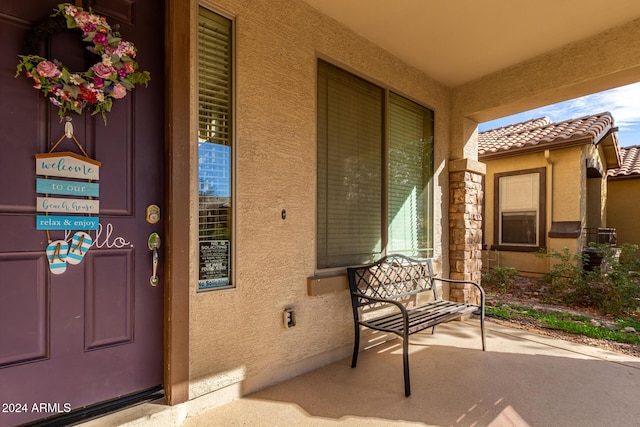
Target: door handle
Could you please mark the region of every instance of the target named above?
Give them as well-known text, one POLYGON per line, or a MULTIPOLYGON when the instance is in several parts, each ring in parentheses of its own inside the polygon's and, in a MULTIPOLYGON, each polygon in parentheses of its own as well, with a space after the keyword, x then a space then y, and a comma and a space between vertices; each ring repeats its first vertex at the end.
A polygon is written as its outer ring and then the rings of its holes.
POLYGON ((159 235, 154 232, 149 235, 148 242, 148 248, 153 252, 152 259, 152 275, 150 278, 150 284, 153 286, 158 286, 159 280, 157 274, 157 269, 159 260, 158 249, 161 245, 161 240, 159 235))

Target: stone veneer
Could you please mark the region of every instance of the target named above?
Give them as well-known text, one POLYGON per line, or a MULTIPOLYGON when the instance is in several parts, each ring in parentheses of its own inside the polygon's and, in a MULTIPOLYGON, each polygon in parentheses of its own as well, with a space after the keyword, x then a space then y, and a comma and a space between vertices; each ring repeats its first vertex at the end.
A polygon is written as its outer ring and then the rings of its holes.
MULTIPOLYGON (((449 218, 450 238, 449 253, 450 279, 472 281, 480 283, 482 263, 481 257, 482 231, 483 181, 486 170, 486 166, 482 163, 469 159, 452 160, 449 165, 449 218)), ((479 295, 475 289, 471 289, 470 285, 451 283, 450 288, 450 299, 459 302, 479 302, 479 295)))

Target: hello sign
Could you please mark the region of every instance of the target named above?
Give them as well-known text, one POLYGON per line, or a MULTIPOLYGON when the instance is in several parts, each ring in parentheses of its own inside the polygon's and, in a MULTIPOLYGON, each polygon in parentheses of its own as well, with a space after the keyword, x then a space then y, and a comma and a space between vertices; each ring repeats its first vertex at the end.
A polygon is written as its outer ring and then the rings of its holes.
POLYGON ((97 230, 99 225, 99 218, 94 216, 86 216, 99 213, 99 201, 91 199, 99 195, 99 184, 89 181, 98 180, 101 162, 69 152, 35 154, 36 174, 45 177, 36 179, 36 191, 45 197, 37 197, 36 210, 47 215, 37 215, 35 227, 39 230, 97 230), (50 194, 57 195, 74 197, 49 197, 50 194), (49 213, 60 213, 69 215, 49 215, 49 213), (49 179, 49 177, 67 178, 69 179, 49 179))

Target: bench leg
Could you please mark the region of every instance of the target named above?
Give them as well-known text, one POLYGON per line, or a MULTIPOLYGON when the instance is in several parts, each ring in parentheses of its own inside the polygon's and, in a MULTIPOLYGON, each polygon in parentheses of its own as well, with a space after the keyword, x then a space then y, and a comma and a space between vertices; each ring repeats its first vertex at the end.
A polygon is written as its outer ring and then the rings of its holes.
POLYGON ((354 348, 353 352, 351 368, 355 368, 357 364, 358 355, 359 351, 360 331, 360 325, 356 323, 355 326, 354 348))
POLYGON ((409 364, 409 350, 408 352, 409 343, 408 334, 403 340, 403 359, 404 375, 405 397, 409 397, 411 393, 410 388, 409 364))
POLYGON ((485 351, 486 351, 485 332, 484 317, 485 316, 481 315, 480 320, 481 333, 482 345, 482 350, 485 351))

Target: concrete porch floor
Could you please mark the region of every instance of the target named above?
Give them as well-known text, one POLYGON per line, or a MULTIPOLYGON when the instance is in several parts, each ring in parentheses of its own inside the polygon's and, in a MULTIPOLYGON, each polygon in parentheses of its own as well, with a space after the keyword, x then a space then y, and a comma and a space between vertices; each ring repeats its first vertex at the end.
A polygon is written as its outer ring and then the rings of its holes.
POLYGON ((490 323, 487 327, 487 352, 481 352, 478 324, 474 320, 441 325, 433 336, 429 333, 412 335, 410 360, 412 396, 404 398, 400 340, 394 340, 360 353, 357 369, 350 368, 350 357, 221 406, 194 415, 189 403, 172 407, 154 403, 141 405, 82 424, 86 427, 125 425, 130 426, 176 426, 191 427, 214 426, 363 426, 636 426, 640 425, 640 359, 490 323))

